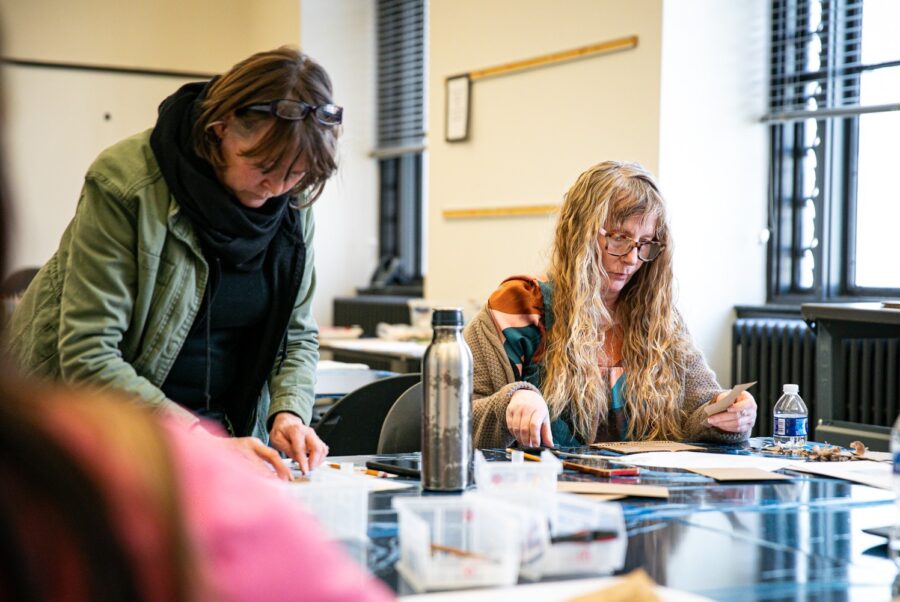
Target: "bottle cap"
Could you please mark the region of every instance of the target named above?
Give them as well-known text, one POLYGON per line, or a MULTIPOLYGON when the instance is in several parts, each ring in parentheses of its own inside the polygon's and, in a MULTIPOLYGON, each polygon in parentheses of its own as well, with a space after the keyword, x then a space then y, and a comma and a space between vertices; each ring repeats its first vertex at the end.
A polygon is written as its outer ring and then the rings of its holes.
POLYGON ((432 319, 432 327, 447 326, 463 326, 463 316, 461 308, 437 308, 433 310, 432 319))
POLYGON ((796 384, 783 384, 783 392, 786 394, 797 394, 799 391, 799 386, 796 384))

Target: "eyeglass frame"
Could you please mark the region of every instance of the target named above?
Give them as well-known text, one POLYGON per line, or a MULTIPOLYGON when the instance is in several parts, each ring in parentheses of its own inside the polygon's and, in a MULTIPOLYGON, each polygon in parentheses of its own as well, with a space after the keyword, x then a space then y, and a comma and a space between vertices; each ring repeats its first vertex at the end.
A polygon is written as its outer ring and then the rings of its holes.
POLYGON ((633 249, 637 249, 637 257, 641 262, 650 263, 656 259, 667 246, 660 241, 655 239, 647 241, 637 241, 630 237, 618 232, 610 232, 600 228, 600 234, 606 239, 604 243, 604 250, 610 255, 614 257, 621 257, 629 255, 633 249), (619 254, 611 252, 608 248, 610 235, 616 235, 624 238, 631 242, 631 245, 626 252, 619 254), (643 247, 651 244, 655 244, 659 246, 659 251, 652 259, 645 259, 640 256, 641 250, 643 247))
POLYGON ((266 112, 278 118, 290 121, 301 121, 306 119, 310 114, 314 114, 316 119, 320 124, 331 127, 342 124, 343 107, 330 103, 318 105, 312 105, 301 100, 289 99, 277 99, 264 103, 257 103, 239 108, 236 112, 247 111, 266 112), (278 112, 278 105, 281 103, 288 103, 299 105, 301 109, 302 115, 298 117, 286 116, 278 112), (319 115, 319 109, 331 108, 335 109, 336 117, 337 121, 325 121, 319 115))

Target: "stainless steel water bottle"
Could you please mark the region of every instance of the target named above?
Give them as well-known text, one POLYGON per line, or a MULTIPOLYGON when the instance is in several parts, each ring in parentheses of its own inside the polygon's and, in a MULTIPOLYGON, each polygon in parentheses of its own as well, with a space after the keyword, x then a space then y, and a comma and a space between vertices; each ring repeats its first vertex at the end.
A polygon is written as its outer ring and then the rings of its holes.
POLYGON ((462 491, 473 481, 473 457, 471 407, 473 388, 473 364, 471 352, 462 335, 463 320, 461 308, 440 308, 434 310, 432 318, 433 338, 425 353, 423 360, 422 478, 422 489, 434 491, 462 491))

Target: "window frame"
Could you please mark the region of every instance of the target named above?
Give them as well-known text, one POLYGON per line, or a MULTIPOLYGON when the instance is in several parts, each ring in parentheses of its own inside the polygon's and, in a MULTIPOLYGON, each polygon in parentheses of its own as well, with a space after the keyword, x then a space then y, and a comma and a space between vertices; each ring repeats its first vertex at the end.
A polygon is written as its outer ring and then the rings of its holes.
MULTIPOLYGON (((767 251, 767 303, 794 304, 812 301, 859 301, 899 295, 900 288, 861 287, 855 284, 856 264, 856 232, 859 114, 848 116, 811 115, 791 121, 772 120, 770 127, 770 152, 769 221, 771 234, 767 251), (813 199, 815 210, 814 237, 818 244, 812 249, 814 261, 813 282, 809 288, 800 286, 801 257, 805 249, 801 240, 802 206, 806 199, 803 193, 803 165, 806 119, 815 119, 821 142, 817 151, 816 180, 820 188, 818 196, 813 199)), ((858 64, 862 50, 862 31, 845 30, 846 23, 852 18, 862 19, 862 2, 833 0, 824 4, 830 14, 823 11, 823 20, 829 19, 829 38, 820 57, 820 71, 844 73, 843 77, 828 76, 823 83, 823 92, 829 103, 840 102, 860 87, 862 69, 855 69, 847 76, 841 66, 858 64)), ((778 11, 790 11, 797 17, 798 0, 772 0, 771 52, 770 63, 773 80, 786 83, 803 70, 804 48, 788 47, 784 39, 808 28, 809 23, 796 19, 781 22, 775 17, 778 11), (779 22, 786 30, 776 31, 779 22), (785 46, 778 50, 779 41, 785 46)), ((774 87, 771 102, 776 105, 774 87)))

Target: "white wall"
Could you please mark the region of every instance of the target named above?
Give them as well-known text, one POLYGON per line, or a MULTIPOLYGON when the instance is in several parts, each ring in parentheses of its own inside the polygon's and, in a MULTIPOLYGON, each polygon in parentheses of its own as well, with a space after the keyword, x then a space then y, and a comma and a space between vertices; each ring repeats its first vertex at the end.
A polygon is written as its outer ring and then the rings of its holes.
POLYGON ((540 273, 546 268, 555 217, 515 217, 455 220, 443 219, 443 209, 557 203, 582 170, 610 158, 637 160, 655 172, 658 158, 661 0, 568 0, 564 3, 541 0, 459 0, 452 2, 431 2, 429 20, 429 130, 428 226, 426 298, 444 301, 484 300, 503 278, 517 273, 540 273), (463 143, 444 142, 444 81, 447 76, 630 35, 641 38, 636 49, 474 82, 471 97, 470 139, 463 143))
POLYGON ((377 161, 367 155, 376 147, 376 71, 375 2, 366 0, 302 0, 301 36, 303 49, 324 66, 332 79, 336 102, 344 107, 343 133, 339 143, 339 166, 337 174, 327 185, 323 194, 315 204, 316 224, 316 239, 315 243, 318 285, 313 304, 314 314, 320 324, 332 324, 332 298, 355 294, 355 287, 367 286, 377 260, 378 184, 377 161))
POLYGON ((762 304, 765 300, 765 245, 759 243, 759 233, 766 226, 768 129, 758 121, 766 108, 768 20, 769 3, 765 0, 722 2, 718 0, 665 0, 663 10, 659 153, 659 182, 668 201, 676 246, 675 272, 680 285, 679 305, 696 341, 724 386, 730 383, 730 343, 734 304, 762 304))

